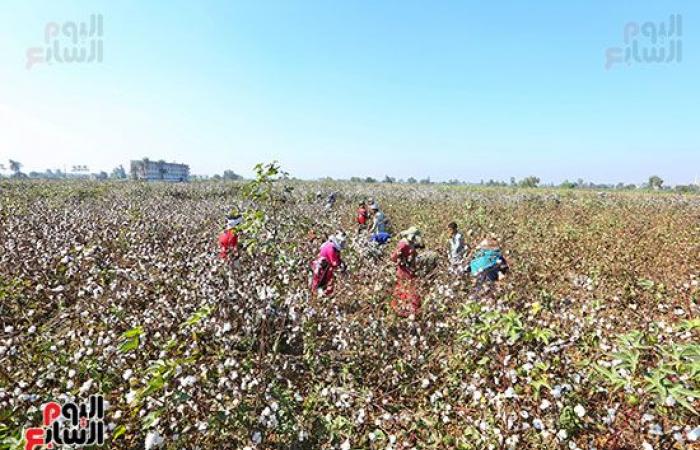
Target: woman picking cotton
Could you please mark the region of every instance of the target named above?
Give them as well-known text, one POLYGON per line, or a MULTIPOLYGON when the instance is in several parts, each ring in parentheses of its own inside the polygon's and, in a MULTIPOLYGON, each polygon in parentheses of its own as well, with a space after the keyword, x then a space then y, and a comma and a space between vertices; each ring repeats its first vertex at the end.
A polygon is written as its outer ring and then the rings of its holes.
POLYGON ((417 291, 416 266, 417 249, 424 248, 420 231, 414 226, 400 233, 401 238, 391 256, 391 260, 396 263, 396 283, 391 306, 398 315, 405 317, 419 312, 421 305, 421 299, 417 291))
POLYGON ((508 272, 509 268, 507 262, 503 256, 500 246, 496 240, 490 237, 483 240, 477 247, 470 261, 468 270, 476 280, 475 288, 479 288, 483 286, 488 282, 495 282, 502 278, 504 274, 508 272))
POLYGON ((219 244, 220 250, 219 254, 220 258, 228 262, 233 268, 238 264, 239 252, 237 228, 241 224, 243 220, 241 215, 236 213, 232 213, 227 216, 227 222, 222 233, 219 237, 219 244))
POLYGON ((317 294, 319 297, 332 295, 334 290, 334 273, 336 269, 343 271, 345 270, 345 265, 341 258, 341 251, 345 246, 346 237, 344 233, 338 232, 330 237, 321 247, 318 255, 315 260, 311 262, 312 275, 311 288, 313 293, 317 294))

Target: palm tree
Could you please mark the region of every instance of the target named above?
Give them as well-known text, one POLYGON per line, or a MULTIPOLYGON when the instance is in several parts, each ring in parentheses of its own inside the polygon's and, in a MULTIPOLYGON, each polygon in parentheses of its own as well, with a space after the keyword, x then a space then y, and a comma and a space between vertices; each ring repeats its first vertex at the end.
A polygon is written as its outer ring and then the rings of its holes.
POLYGON ((9 167, 11 171, 15 173, 15 174, 20 172, 22 165, 20 162, 13 160, 10 159, 9 162, 9 167))

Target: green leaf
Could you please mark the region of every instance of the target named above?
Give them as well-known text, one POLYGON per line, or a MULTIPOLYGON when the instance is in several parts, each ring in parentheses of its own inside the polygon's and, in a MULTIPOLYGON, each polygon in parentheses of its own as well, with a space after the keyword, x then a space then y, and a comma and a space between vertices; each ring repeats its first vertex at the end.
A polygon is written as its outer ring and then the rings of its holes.
POLYGON ((113 433, 113 438, 111 439, 115 440, 119 438, 121 436, 125 434, 126 430, 126 429, 125 425, 121 425, 117 427, 116 427, 113 433))
POLYGON ((159 421, 159 417, 162 413, 159 411, 153 411, 145 416, 142 420, 142 424, 141 429, 145 431, 151 428, 156 425, 159 421))
POLYGON ((118 350, 122 353, 125 353, 135 349, 139 346, 139 339, 134 337, 135 338, 128 339, 121 343, 118 350))
POLYGON ((138 326, 136 327, 131 329, 124 332, 122 336, 125 338, 128 338, 135 337, 143 335, 144 331, 142 326, 138 326))

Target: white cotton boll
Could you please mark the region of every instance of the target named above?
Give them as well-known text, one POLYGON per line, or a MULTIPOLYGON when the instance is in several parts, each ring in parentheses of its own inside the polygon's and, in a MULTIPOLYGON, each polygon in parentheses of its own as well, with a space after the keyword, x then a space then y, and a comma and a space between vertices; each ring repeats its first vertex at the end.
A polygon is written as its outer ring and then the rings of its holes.
POLYGON ((560 440, 564 440, 567 438, 568 434, 565 429, 562 429, 558 431, 556 437, 560 440))
POLYGON ((509 399, 512 398, 516 397, 516 395, 515 390, 511 387, 510 387, 504 392, 504 396, 509 399))
POLYGON ((644 450, 654 450, 652 445, 645 441, 644 443, 643 441, 642 448, 644 450))
POLYGON ((179 382, 182 387, 186 387, 194 385, 198 379, 194 376, 191 375, 180 379, 179 378, 179 382))
POLYGON ((73 378, 75 376, 76 372, 74 369, 70 369, 68 372, 68 376, 69 378, 73 378))
POLYGON ((558 398, 561 397, 562 391, 562 387, 558 385, 551 390, 551 393, 554 398, 558 398))
POLYGON ((421 383, 422 388, 424 389, 428 387, 430 383, 430 381, 426 378, 424 378, 421 383))
POLYGON ((252 442, 256 445, 260 444, 262 440, 262 436, 260 432, 258 431, 257 431, 252 434, 252 442))
POLYGON ((134 372, 130 369, 128 369, 122 374, 122 378, 125 380, 129 380, 131 377, 133 373, 134 372))
POLYGON ((91 388, 93 384, 93 380, 91 378, 84 383, 83 384, 79 390, 80 395, 83 395, 87 393, 91 388))
POLYGON ((145 450, 149 450, 153 448, 161 446, 163 444, 163 440, 158 431, 155 430, 148 433, 146 437, 145 444, 145 450))
POLYGON ((129 404, 133 403, 136 398, 137 394, 135 391, 132 390, 128 392, 125 397, 128 404, 129 404))
POLYGON ((340 445, 341 450, 350 450, 351 447, 349 442, 347 439, 340 445))
POLYGON ((539 406, 539 409, 545 411, 543 410, 547 410, 551 405, 551 402, 546 399, 543 399, 539 406))
POLYGON ((574 409, 574 411, 579 418, 583 418, 586 414, 586 410, 585 409, 582 405, 579 404, 578 403, 574 409))
POLYGON ((541 420, 536 418, 536 419, 533 420, 532 424, 535 429, 539 431, 544 429, 544 425, 542 421, 541 420))
POLYGON ((700 425, 687 433, 687 439, 692 442, 694 442, 700 439, 700 425))

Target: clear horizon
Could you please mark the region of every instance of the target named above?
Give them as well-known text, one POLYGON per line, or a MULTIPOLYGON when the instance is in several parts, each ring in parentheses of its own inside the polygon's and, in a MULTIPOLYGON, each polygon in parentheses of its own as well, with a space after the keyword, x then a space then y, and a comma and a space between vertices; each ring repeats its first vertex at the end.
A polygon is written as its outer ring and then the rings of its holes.
POLYGON ((544 184, 580 179, 597 183, 641 183, 656 174, 672 185, 693 183, 700 176, 699 93, 696 19, 700 4, 676 1, 567 4, 549 1, 534 4, 489 5, 448 1, 431 4, 415 1, 333 3, 320 1, 248 3, 236 2, 92 2, 86 5, 67 2, 8 1, 0 5, 0 53, 4 62, 0 74, 0 163, 13 159, 23 163, 25 172, 86 165, 95 173, 145 157, 189 164, 194 175, 212 175, 229 169, 249 178, 256 163, 277 160, 292 176, 303 179, 366 177, 425 178, 473 182, 538 176, 544 184), (103 62, 35 64, 27 70, 28 49, 44 49, 49 23, 89 22, 91 13, 103 16, 103 62), (682 59, 664 63, 619 63, 605 69, 607 48, 625 48, 624 34, 631 22, 641 26, 636 35, 643 51, 654 48, 682 48, 682 59), (645 23, 668 24, 676 13, 682 18, 682 33, 659 40, 653 47, 645 23))

